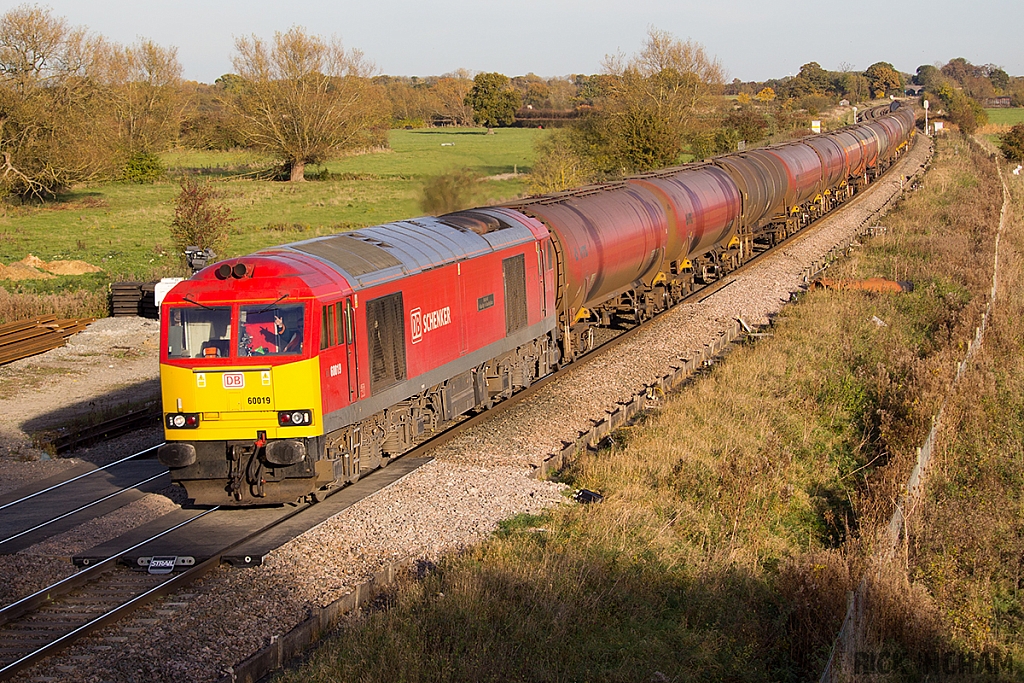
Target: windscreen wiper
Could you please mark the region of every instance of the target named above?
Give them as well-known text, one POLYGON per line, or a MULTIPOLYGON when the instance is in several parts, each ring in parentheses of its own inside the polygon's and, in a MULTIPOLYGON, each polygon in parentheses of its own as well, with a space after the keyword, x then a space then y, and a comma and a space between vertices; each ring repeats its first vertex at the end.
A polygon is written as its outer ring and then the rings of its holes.
POLYGON ((191 298, 190 299, 190 295, 185 295, 183 298, 185 301, 199 306, 205 309, 213 311, 218 310, 214 308, 201 303, 191 298))
POLYGON ((275 307, 279 303, 289 296, 287 293, 275 301, 264 308, 257 312, 257 314, 261 314, 275 307))

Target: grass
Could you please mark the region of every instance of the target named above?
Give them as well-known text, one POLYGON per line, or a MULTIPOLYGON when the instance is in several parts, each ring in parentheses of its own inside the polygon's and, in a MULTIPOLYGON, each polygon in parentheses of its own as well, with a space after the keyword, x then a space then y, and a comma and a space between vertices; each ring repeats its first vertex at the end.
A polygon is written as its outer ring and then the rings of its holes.
POLYGON ((988 116, 988 123, 991 124, 1005 126, 1011 126, 1020 123, 1024 123, 1024 108, 988 108, 984 110, 988 116))
MULTIPOLYGON (((442 172, 462 167, 481 177, 527 172, 533 160, 534 142, 545 132, 531 129, 500 129, 488 136, 482 129, 392 130, 389 150, 346 157, 325 165, 331 179, 297 184, 253 179, 253 172, 270 170, 273 160, 248 152, 173 151, 164 156, 173 178, 151 185, 108 183, 80 186, 46 206, 3 207, 0 214, 0 263, 8 264, 31 253, 47 261, 60 258, 84 260, 104 268, 105 274, 91 279, 64 277, 46 281, 4 282, 4 286, 15 291, 41 293, 79 288, 100 291, 109 280, 144 279, 178 273, 179 261, 171 246, 168 230, 177 188, 173 175, 188 172, 202 173, 216 182, 237 221, 233 225, 227 256, 242 254, 271 245, 421 215, 419 196, 425 180, 442 172)), ((479 204, 496 202, 526 193, 522 177, 480 181, 473 198, 479 204)), ((315 166, 306 171, 311 175, 319 171, 315 166)))
POLYGON ((942 448, 938 449, 927 491, 927 504, 912 520, 913 541, 907 558, 913 581, 926 587, 938 618, 960 648, 975 651, 995 648, 1011 653, 1015 662, 1024 661, 1024 594, 1020 593, 1024 546, 1024 428, 1020 419, 1024 412, 1024 359, 1020 351, 1024 330, 1024 304, 1019 295, 1024 276, 1022 256, 1024 252, 1024 181, 1009 174, 1013 198, 1007 230, 1003 240, 998 298, 982 350, 948 408, 942 448))
POLYGON ((1024 122, 1024 108, 990 108, 985 110, 988 116, 988 123, 977 131, 994 145, 999 146, 1001 139, 1001 135, 1009 131, 1012 126, 1024 122))
MULTIPOLYGON (((992 247, 993 183, 965 145, 953 139, 941 142, 941 158, 919 192, 884 220, 891 230, 841 266, 838 275, 910 278, 917 285, 913 294, 877 295, 859 292, 813 292, 777 317, 773 336, 733 352, 726 361, 637 424, 615 434, 613 447, 583 455, 561 476, 569 484, 603 492, 603 504, 565 506, 536 517, 512 519, 483 544, 442 560, 425 578, 403 580, 375 609, 343 626, 304 665, 280 681, 574 680, 785 681, 817 679, 844 614, 846 595, 862 573, 875 528, 884 524, 951 375, 953 363, 972 334, 987 285, 984 265, 992 247)), ((901 648, 920 635, 953 638, 913 618, 921 593, 882 585, 892 629, 883 636, 901 648)))

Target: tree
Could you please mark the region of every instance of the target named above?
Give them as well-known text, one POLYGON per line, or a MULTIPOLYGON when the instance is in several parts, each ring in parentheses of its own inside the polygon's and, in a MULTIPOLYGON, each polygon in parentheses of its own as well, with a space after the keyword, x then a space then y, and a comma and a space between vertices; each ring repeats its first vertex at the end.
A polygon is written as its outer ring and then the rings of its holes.
POLYGON ((942 72, 935 66, 926 64, 918 67, 913 80, 915 84, 919 85, 931 90, 939 86, 943 78, 942 72))
POLYGON ((1000 141, 1000 146, 1004 156, 1009 161, 1019 163, 1024 162, 1024 124, 1016 124, 1007 132, 1002 135, 1000 141))
POLYGON ((178 138, 188 101, 182 88, 182 68, 177 59, 177 49, 163 47, 149 40, 142 39, 132 46, 123 46, 98 40, 94 80, 103 86, 101 92, 111 119, 112 132, 116 139, 112 141, 122 159, 130 159, 163 151, 178 138))
POLYGON ((185 247, 197 246, 201 249, 209 248, 216 253, 223 255, 227 242, 229 224, 235 220, 231 215, 230 209, 220 202, 218 192, 207 182, 201 182, 191 175, 185 175, 180 181, 180 191, 174 201, 175 210, 170 229, 171 239, 183 263, 185 247))
POLYGON ((776 93, 773 88, 765 86, 755 96, 756 99, 763 104, 768 104, 776 99, 776 93))
POLYGON ((951 79, 962 85, 966 83, 967 78, 972 76, 976 77, 984 75, 980 69, 963 57, 959 57, 950 60, 946 65, 941 68, 941 73, 951 79))
POLYGON ((510 85, 509 78, 499 73, 482 73, 475 76, 472 87, 465 97, 464 103, 472 108, 474 119, 478 124, 486 127, 489 135, 495 126, 510 126, 515 121, 515 113, 520 105, 520 96, 510 85))
POLYGON ((797 96, 809 94, 828 94, 832 92, 831 77, 817 62, 810 62, 802 66, 798 75, 791 81, 792 95, 797 96))
POLYGON ((902 79, 899 73, 890 63, 884 62, 877 62, 869 67, 864 73, 869 82, 871 93, 877 98, 883 97, 891 93, 900 91, 902 87, 902 79))
POLYGON ((762 113, 749 108, 730 112, 726 117, 724 123, 726 127, 736 131, 739 140, 744 140, 749 143, 757 143, 767 135, 768 122, 762 113))
POLYGON ((92 96, 95 90, 86 78, 93 61, 93 42, 82 29, 70 26, 67 21, 37 7, 23 5, 0 15, 0 190, 24 197, 51 197, 73 182, 96 177, 111 169, 99 135, 100 129, 94 126, 99 103, 92 96))
POLYGON ((606 57, 604 65, 607 77, 600 82, 600 94, 594 98, 596 111, 583 119, 581 127, 587 138, 592 160, 602 172, 615 174, 640 172, 678 163, 686 138, 703 126, 699 112, 710 102, 710 96, 721 89, 725 74, 718 60, 709 56, 703 46, 692 41, 680 41, 669 33, 651 28, 640 52, 628 60, 620 55, 606 57))
POLYGON ((439 78, 432 88, 437 101, 437 109, 435 113, 442 118, 451 121, 452 124, 462 126, 471 124, 473 117, 473 109, 466 101, 469 93, 473 86, 473 81, 461 74, 448 74, 439 78))
POLYGON ((94 36, 41 8, 24 5, 0 15, 0 193, 39 198, 52 197, 75 182, 112 177, 132 160, 135 170, 152 165, 152 154, 163 150, 179 133, 183 102, 180 85, 180 68, 174 51, 145 40, 126 48, 94 36))
POLYGON ((558 192, 588 184, 597 179, 597 173, 593 164, 581 147, 577 132, 571 128, 554 129, 537 143, 537 160, 530 173, 530 187, 533 192, 540 193, 558 192))
POLYGON ((956 88, 950 82, 946 82, 939 89, 937 94, 945 106, 950 120, 959 127, 962 132, 967 135, 973 134, 979 127, 987 122, 987 114, 980 104, 961 89, 956 88))
POLYGON ((232 61, 242 81, 229 94, 228 102, 235 112, 244 137, 250 145, 276 155, 285 165, 291 181, 303 181, 305 165, 325 161, 350 149, 385 143, 389 114, 385 98, 369 79, 372 67, 358 50, 347 51, 336 39, 328 40, 308 33, 299 26, 284 33, 276 32, 271 45, 256 36, 236 39, 236 57, 232 61))
POLYGON ((870 85, 867 78, 862 74, 858 72, 841 72, 836 79, 836 88, 845 98, 853 102, 861 101, 870 97, 870 85))
POLYGON ((1010 77, 1006 71, 999 67, 990 64, 988 77, 994 87, 1001 92, 1005 92, 1010 84, 1010 77))
POLYGON ((526 106, 540 107, 547 101, 550 95, 550 89, 545 81, 531 72, 524 76, 518 76, 511 79, 511 84, 519 93, 523 105, 526 106))

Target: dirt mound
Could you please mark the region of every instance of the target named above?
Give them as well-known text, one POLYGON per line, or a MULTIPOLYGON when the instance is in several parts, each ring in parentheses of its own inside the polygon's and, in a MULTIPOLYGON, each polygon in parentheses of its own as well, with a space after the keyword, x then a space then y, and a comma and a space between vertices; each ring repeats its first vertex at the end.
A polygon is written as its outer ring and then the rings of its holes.
POLYGON ((29 253, 25 258, 6 266, 0 265, 0 279, 14 280, 35 279, 51 279, 58 275, 80 275, 93 272, 101 272, 101 268, 80 260, 56 260, 48 263, 29 253))
POLYGON ((80 260, 55 260, 43 265, 39 267, 48 272, 58 275, 81 275, 86 273, 101 272, 101 268, 80 260))
POLYGON ((41 271, 22 262, 15 262, 6 267, 0 266, 0 278, 10 280, 41 279, 53 279, 56 275, 41 271))
MULTIPOLYGON (((16 263, 22 264, 31 268, 39 269, 45 267, 46 262, 30 253, 26 257, 16 263)), ((11 266, 16 265, 12 263, 11 266)))

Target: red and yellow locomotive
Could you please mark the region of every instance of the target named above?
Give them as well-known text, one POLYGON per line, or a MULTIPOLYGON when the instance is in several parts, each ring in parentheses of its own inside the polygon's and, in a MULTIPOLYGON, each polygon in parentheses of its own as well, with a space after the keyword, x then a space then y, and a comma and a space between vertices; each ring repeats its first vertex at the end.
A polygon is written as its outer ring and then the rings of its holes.
POLYGON ((490 209, 396 223, 282 246, 211 266, 171 291, 162 305, 161 375, 167 441, 158 456, 198 504, 287 503, 337 482, 350 481, 402 451, 446 421, 508 394, 547 372, 559 360, 553 334, 555 281, 548 233, 542 224, 505 209, 490 209))

